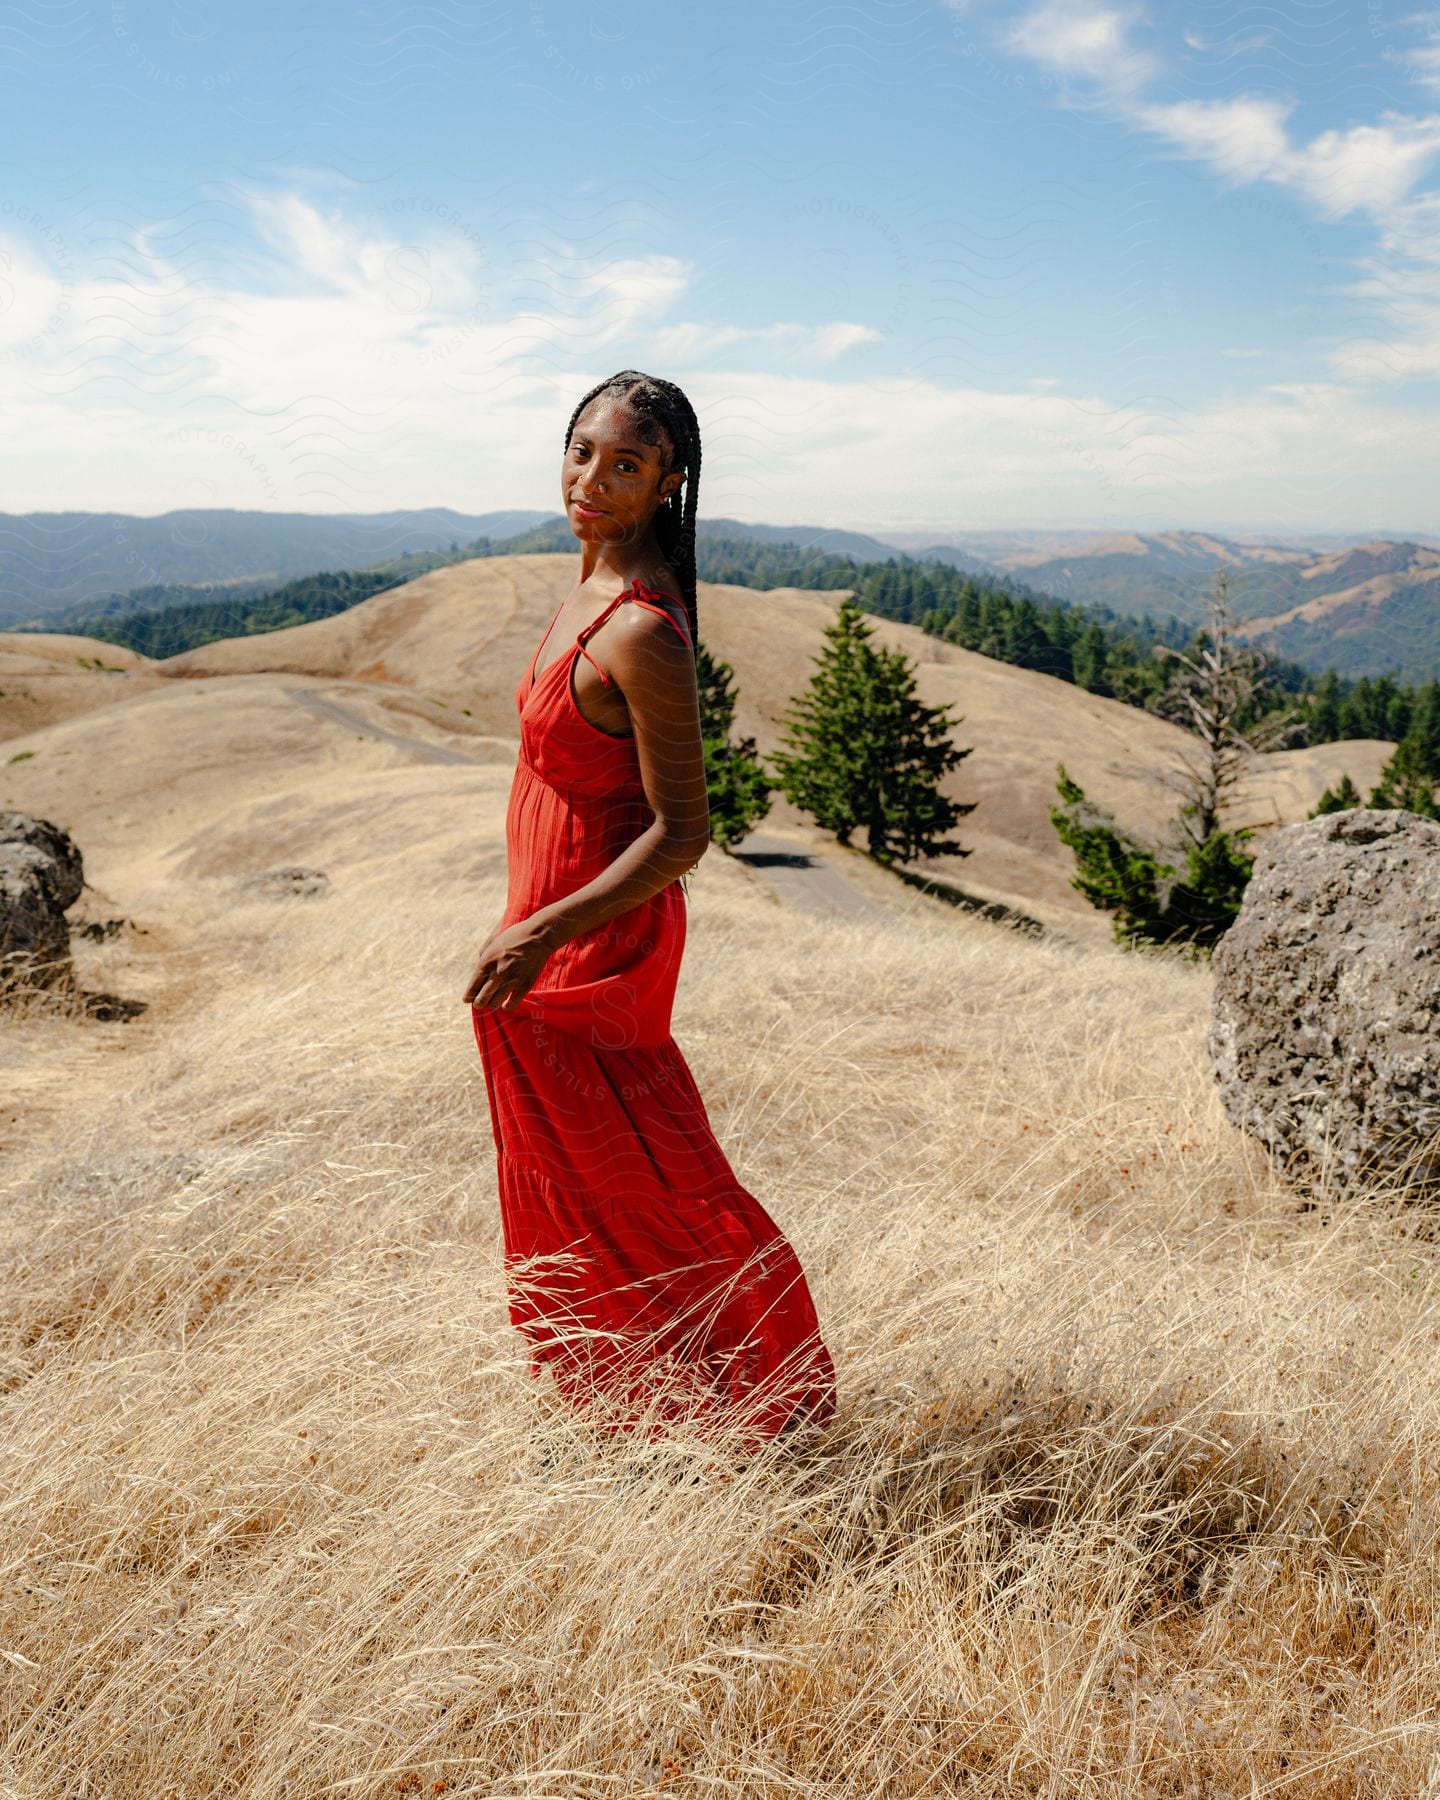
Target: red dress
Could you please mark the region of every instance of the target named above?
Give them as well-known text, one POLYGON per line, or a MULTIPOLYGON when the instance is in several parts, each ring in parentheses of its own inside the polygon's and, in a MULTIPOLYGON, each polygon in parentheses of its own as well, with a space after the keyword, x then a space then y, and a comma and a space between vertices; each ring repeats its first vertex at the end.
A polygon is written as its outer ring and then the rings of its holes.
MULTIPOLYGON (((835 1373, 796 1252, 758 1200, 740 1185, 715 1136, 693 1076, 671 1034, 671 1011, 686 933, 686 899, 677 879, 640 904, 559 946, 517 1006, 472 1008, 496 1144, 510 1316, 529 1344, 532 1377, 548 1364, 565 1399, 580 1409, 599 1391, 618 1400, 625 1429, 634 1429, 642 1403, 650 1419, 724 1420, 753 1445, 804 1419, 824 1424, 835 1410, 835 1373)), ((584 642, 624 600, 657 612, 689 638, 655 591, 636 582, 619 595, 536 680, 537 649, 515 692, 522 740, 507 812, 508 893, 502 928, 577 890, 606 868, 652 821, 632 735, 615 735, 586 720, 575 701, 571 673, 578 653, 592 658, 584 642)))

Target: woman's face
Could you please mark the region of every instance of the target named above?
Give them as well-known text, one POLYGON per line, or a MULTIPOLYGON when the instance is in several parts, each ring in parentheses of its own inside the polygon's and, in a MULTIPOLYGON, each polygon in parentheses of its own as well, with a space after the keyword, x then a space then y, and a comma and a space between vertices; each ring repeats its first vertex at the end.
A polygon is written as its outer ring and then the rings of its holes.
POLYGON ((562 495, 571 527, 577 537, 600 543, 632 543, 645 535, 661 502, 683 484, 681 475, 667 472, 669 444, 661 430, 662 447, 643 442, 636 419, 622 401, 602 399, 592 403, 576 423, 562 467, 562 495))

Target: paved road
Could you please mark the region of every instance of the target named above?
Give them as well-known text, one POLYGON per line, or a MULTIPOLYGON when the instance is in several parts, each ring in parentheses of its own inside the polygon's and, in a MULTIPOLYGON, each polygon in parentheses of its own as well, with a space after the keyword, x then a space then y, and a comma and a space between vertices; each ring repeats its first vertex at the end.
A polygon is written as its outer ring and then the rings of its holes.
POLYGON ((285 690, 287 694, 317 717, 342 726, 351 731, 410 750, 424 760, 448 764, 469 764, 478 766, 477 759, 442 745, 377 726, 341 703, 307 688, 291 687, 285 690))
POLYGON ((872 923, 893 923, 893 915, 850 882, 843 873, 824 858, 804 851, 792 842, 764 832, 752 832, 730 851, 733 856, 757 870, 785 902, 815 916, 838 917, 872 923))

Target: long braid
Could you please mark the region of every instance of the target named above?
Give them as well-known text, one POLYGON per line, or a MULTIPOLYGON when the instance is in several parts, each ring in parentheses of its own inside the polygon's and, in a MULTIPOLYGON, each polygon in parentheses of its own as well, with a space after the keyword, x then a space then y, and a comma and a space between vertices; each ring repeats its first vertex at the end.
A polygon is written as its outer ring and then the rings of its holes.
MULTIPOLYGON (((701 456, 701 441, 697 417, 687 395, 675 384, 632 368, 616 373, 590 390, 578 403, 567 426, 563 449, 568 453, 575 426, 582 412, 598 397, 611 394, 625 402, 641 422, 652 421, 666 432, 674 456, 666 471, 680 470, 685 475, 683 511, 670 500, 660 505, 655 520, 656 542, 676 573, 689 622, 692 647, 698 655, 696 524, 701 456)), ((646 441, 659 447, 654 430, 644 433, 646 441)))

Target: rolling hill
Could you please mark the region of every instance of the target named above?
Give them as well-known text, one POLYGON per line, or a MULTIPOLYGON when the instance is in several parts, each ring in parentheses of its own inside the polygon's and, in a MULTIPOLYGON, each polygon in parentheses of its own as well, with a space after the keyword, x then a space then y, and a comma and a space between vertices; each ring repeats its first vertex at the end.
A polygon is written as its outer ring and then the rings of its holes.
POLYGON ((0 740, 40 731, 75 714, 106 708, 162 682, 151 660, 131 650, 99 640, 59 633, 0 633, 0 740))
MULTIPOLYGON (((358 781, 378 753, 386 766, 406 761, 403 740, 452 750, 485 766, 514 762, 516 682, 574 576, 574 556, 537 554, 480 559, 440 569, 326 619, 274 633, 219 641, 155 663, 136 657, 118 674, 71 665, 77 655, 112 659, 110 646, 53 638, 51 653, 29 669, 6 667, 0 722, 11 739, 0 804, 41 812, 72 828, 87 851, 102 841, 120 851, 127 839, 117 820, 169 818, 161 837, 218 802, 182 798, 199 771, 217 770, 229 784, 250 783, 252 759, 270 769, 276 744, 284 747, 282 766, 303 781, 313 758, 337 772, 353 757, 358 781), (330 699, 364 721, 372 735, 361 744, 339 716, 304 704, 330 699)), ((1000 902, 1071 932, 1107 938, 1109 925, 1069 885, 1074 863, 1048 820, 1059 761, 1097 802, 1137 829, 1159 834, 1177 806, 1155 773, 1194 747, 1180 727, 1054 679, 935 641, 913 626, 873 618, 877 639, 914 660, 923 699, 956 708, 956 742, 975 747, 949 781, 956 798, 979 803, 957 831, 970 856, 935 859, 929 868, 979 898, 1000 902)), ((754 736, 762 755, 780 746, 787 704, 806 684, 836 597, 791 588, 766 591, 700 584, 699 611, 704 642, 735 669, 738 732, 754 736)), ((1344 770, 1364 790, 1377 779, 1391 745, 1351 740, 1270 756, 1253 778, 1232 821, 1267 828, 1303 817, 1344 770)), ((778 795, 769 822, 830 853, 825 838, 778 795)), ((496 798, 489 787, 476 818, 477 839, 493 843, 503 821, 482 813, 496 798)), ((0 637, 0 656, 17 657, 38 639, 0 637)))

